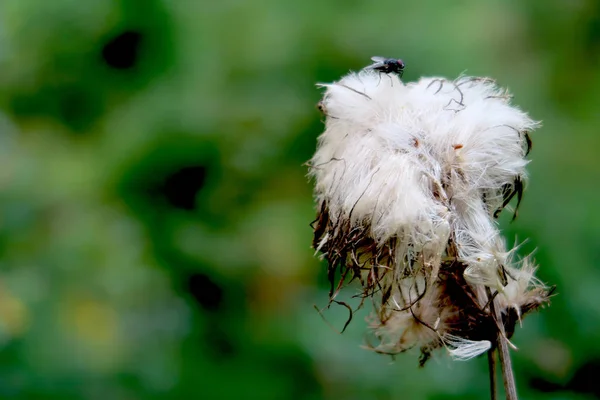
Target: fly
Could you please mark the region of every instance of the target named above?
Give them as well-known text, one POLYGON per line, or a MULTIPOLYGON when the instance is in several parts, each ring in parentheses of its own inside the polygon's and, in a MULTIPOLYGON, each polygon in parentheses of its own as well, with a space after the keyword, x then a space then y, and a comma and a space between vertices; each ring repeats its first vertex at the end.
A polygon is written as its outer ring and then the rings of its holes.
POLYGON ((370 59, 375 63, 365 68, 375 70, 381 73, 389 74, 394 73, 401 77, 402 77, 404 70, 405 66, 404 62, 400 59, 387 58, 383 57, 375 56, 370 59))

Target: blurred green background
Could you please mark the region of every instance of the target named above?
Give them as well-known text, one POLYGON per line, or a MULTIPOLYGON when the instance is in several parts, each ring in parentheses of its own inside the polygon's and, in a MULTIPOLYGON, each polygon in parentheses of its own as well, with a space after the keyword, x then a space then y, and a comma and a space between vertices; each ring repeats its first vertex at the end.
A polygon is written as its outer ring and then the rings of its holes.
POLYGON ((310 250, 314 210, 304 162, 310 158, 323 127, 315 105, 321 95, 313 84, 330 81, 370 63, 371 55, 404 58, 408 82, 429 74, 453 77, 463 74, 492 76, 514 93, 516 103, 545 125, 532 135, 531 178, 517 221, 509 225, 510 215, 503 216, 502 225, 509 240, 529 238, 520 253, 535 252, 541 279, 559 287, 551 307, 527 318, 514 337, 517 384, 522 399, 583 399, 600 397, 600 134, 600 5, 598 1, 400 1, 168 0, 1 0, 0 15, 0 399, 479 399, 488 397, 486 359, 454 363, 441 351, 421 370, 416 351, 392 359, 363 350, 366 311, 357 315, 345 334, 338 334, 348 314, 342 306, 324 312, 332 330, 312 307, 326 305, 328 286, 324 267, 310 250))

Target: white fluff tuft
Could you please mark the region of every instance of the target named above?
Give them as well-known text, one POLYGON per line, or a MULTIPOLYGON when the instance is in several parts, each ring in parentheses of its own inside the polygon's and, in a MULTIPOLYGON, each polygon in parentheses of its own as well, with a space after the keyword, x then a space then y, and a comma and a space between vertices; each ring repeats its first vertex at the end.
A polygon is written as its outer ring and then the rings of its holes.
POLYGON ((475 341, 462 338, 452 335, 446 335, 443 340, 448 349, 448 351, 452 358, 459 361, 466 361, 478 356, 490 350, 492 346, 491 342, 487 340, 475 341))

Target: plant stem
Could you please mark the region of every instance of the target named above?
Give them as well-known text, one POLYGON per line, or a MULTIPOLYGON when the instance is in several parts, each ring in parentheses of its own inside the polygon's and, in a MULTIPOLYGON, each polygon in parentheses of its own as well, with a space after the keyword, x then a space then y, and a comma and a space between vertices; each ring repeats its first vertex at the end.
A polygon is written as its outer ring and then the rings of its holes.
POLYGON ((502 372, 504 382, 504 386, 507 400, 517 400, 517 396, 516 387, 508 345, 506 339, 502 333, 503 332, 498 332, 498 342, 499 356, 502 372))
MULTIPOLYGON (((498 330, 497 332, 496 343, 499 353, 499 357, 506 396, 506 400, 518 400, 514 375, 508 345, 508 339, 506 338, 504 326, 500 311, 496 306, 497 298, 490 302, 490 310, 497 323, 498 330)), ((487 288, 488 297, 491 298, 491 290, 487 288)))
POLYGON ((490 396, 491 400, 497 400, 496 381, 496 353, 495 348, 488 350, 488 365, 489 369, 490 389, 490 396))

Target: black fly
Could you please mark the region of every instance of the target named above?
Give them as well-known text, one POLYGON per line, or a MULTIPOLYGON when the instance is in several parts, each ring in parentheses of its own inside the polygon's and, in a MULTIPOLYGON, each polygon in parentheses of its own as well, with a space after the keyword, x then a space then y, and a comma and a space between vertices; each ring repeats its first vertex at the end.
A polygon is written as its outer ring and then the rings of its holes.
POLYGON ((375 56, 371 58, 374 63, 366 68, 375 70, 381 73, 389 74, 394 73, 401 77, 402 77, 404 71, 405 65, 403 61, 399 59, 380 57, 375 56))

